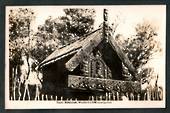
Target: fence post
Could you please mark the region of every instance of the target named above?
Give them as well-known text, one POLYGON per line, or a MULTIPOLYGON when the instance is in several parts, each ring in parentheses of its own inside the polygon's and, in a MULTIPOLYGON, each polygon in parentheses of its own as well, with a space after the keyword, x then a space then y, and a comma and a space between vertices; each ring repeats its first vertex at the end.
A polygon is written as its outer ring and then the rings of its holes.
POLYGON ((139 102, 140 98, 140 94, 137 95, 137 99, 139 102))
POLYGON ((53 95, 51 95, 51 100, 53 100, 53 95))
POLYGON ((40 95, 38 95, 38 100, 40 100, 40 95))
POLYGON ((63 96, 61 96, 61 101, 63 101, 63 96))
POLYGON ((28 85, 29 84, 25 83, 25 87, 23 99, 24 101, 25 99, 26 91, 28 95, 28 100, 30 100, 30 95, 28 87, 28 85))
POLYGON ((21 85, 21 81, 19 81, 18 90, 19 97, 18 100, 21 100, 21 90, 20 92, 21 85))
POLYGON ((39 85, 36 84, 35 86, 36 86, 35 99, 36 101, 37 99, 40 100, 39 94, 40 96, 39 89, 39 85))
POLYGON ((128 92, 127 91, 125 96, 129 99, 127 100, 130 100, 128 92))
POLYGON ((91 100, 91 96, 89 96, 89 102, 91 100))
POLYGON ((147 93, 145 91, 144 96, 144 100, 147 100, 147 93))
POLYGON ((154 90, 151 94, 151 96, 152 98, 150 99, 155 100, 156 100, 156 97, 155 92, 154 90))
POLYGON ((113 100, 116 100, 116 97, 114 93, 113 94, 113 100))
POLYGON ((111 99, 111 93, 109 91, 109 96, 108 97, 110 101, 111 99))
POLYGON ((57 96, 55 96, 55 100, 57 101, 57 96))
POLYGON ((133 100, 134 102, 134 95, 131 91, 130 96, 130 100, 133 100))
POLYGON ((42 100, 44 100, 44 94, 41 95, 42 100))
MULTIPOLYGON (((16 92, 15 92, 15 85, 14 85, 13 99, 16 100, 15 95, 16 92)), ((14 83, 15 84, 15 83, 14 83)))
POLYGON ((98 100, 98 96, 96 96, 96 102, 98 100))
POLYGON ((94 101, 94 96, 92 96, 92 101, 94 101))
POLYGON ((159 92, 157 88, 156 93, 156 100, 159 100, 159 92))
POLYGON ((48 95, 46 93, 46 100, 48 100, 48 95))
POLYGON ((107 102, 108 98, 108 93, 106 91, 105 97, 106 97, 105 99, 107 102))
POLYGON ((16 92, 16 90, 15 92, 16 88, 16 80, 15 73, 16 73, 14 68, 13 73, 13 99, 16 100, 16 94, 15 96, 16 92))
POLYGON ((150 101, 151 99, 151 95, 149 89, 147 91, 147 100, 150 101))
POLYGON ((116 92, 116 95, 118 101, 119 99, 119 92, 116 92))
POLYGON ((99 99, 100 97, 100 101, 102 101, 102 95, 100 95, 99 99))

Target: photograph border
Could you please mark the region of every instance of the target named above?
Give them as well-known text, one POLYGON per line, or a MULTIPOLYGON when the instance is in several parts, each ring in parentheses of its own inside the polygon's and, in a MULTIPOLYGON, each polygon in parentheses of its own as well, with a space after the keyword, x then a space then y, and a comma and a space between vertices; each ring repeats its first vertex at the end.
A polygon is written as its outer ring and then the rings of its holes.
MULTIPOLYGON (((167 68, 169 64, 168 59, 169 59, 168 55, 169 56, 168 50, 169 46, 167 43, 169 43, 170 42, 168 37, 169 36, 168 32, 169 28, 169 23, 167 20, 167 25, 166 34, 167 34, 166 39, 166 54, 167 52, 166 57, 166 83, 167 85, 165 86, 168 86, 168 82, 170 79, 168 79, 169 77, 167 76, 169 72, 169 68, 167 68)), ((17 3, 17 0, 13 0, 12 2, 10 1, 7 2, 9 3, 4 3, 2 7, 0 8, 4 10, 1 10, 1 11, 5 11, 5 10, 4 7, 9 5, 13 6, 14 5, 38 5, 38 2, 33 2, 33 0, 28 3, 28 0, 27 2, 23 0, 21 3, 21 1, 17 3)), ((108 3, 112 3, 112 5, 118 5, 122 4, 124 5, 131 3, 131 5, 136 4, 141 4, 139 5, 146 4, 166 4, 166 3, 158 1, 154 2, 154 3, 150 1, 148 2, 138 2, 134 3, 130 2, 126 2, 125 4, 124 3, 116 2, 114 3, 113 1, 109 1, 108 3)), ((4 38, 0 39, 4 41, 0 41, 4 43, 1 44, 2 45, 1 50, 2 56, 0 56, 2 60, 3 63, 2 64, 4 67, 2 67, 2 71, 3 70, 0 74, 3 75, 4 75, 4 71, 5 63, 3 58, 5 58, 5 54, 4 56, 5 50, 4 52, 5 45, 4 47, 5 43, 4 42, 5 38, 3 39, 4 38)), ((90 3, 88 4, 84 4, 84 2, 73 3, 75 2, 70 3, 70 1, 66 3, 61 2, 57 4, 61 5, 65 4, 67 5, 71 5, 76 4, 81 5, 79 4, 88 5, 98 5, 98 2, 95 2, 95 4, 90 4, 92 2, 88 2, 90 3)), ((3 81, 5 77, 1 76, 1 78, 0 78, 2 82, 0 83, 4 85, 0 85, 3 87, 0 89, 4 91, 1 91, 2 95, 0 98, 4 100, 4 102, 5 104, 5 99, 6 98, 2 98, 3 97, 5 96, 3 92, 6 92, 3 89, 5 89, 4 81, 3 81)), ((167 102, 166 107, 168 104, 168 98, 167 100, 169 93, 169 89, 170 88, 166 87, 167 92, 166 95, 166 104, 167 102)), ((44 3, 40 3, 40 5, 49 5, 47 4, 53 5, 51 4, 56 4, 56 2, 52 1, 55 3, 49 2, 47 1, 49 0, 47 0, 45 4, 44 3)), ((4 26, 5 28, 5 23, 4 24, 3 22, 1 27, 0 28, 2 29, 2 33, 4 30, 4 33, 5 33, 4 26)), ((1 17, 4 17, 5 16, 5 12, 4 13, 1 17)), ((0 19, 4 22, 5 22, 5 20, 4 18, 2 19, 0 19)), ((2 109, 4 109, 4 105, 3 103, 2 106, 3 106, 2 109)), ((4 36, 6 34, 3 34, 2 38, 3 37, 6 37, 4 36)), ((166 17, 168 21, 169 16, 166 17)), ((168 8, 167 15, 169 10, 168 8)), ((101 4, 99 1, 99 5, 101 4)), ((2 103, 2 101, 1 99, 1 103, 2 103)), ((159 111, 158 109, 157 112, 159 111)), ((105 3, 107 3, 106 1, 105 3)), ((144 110, 143 111, 144 113, 144 110)))

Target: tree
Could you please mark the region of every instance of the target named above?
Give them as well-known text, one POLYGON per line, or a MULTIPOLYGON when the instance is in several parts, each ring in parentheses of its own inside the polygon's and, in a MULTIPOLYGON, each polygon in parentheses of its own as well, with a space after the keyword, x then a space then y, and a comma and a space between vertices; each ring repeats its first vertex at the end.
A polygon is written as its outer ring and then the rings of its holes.
POLYGON ((24 8, 26 9, 18 8, 20 9, 16 9, 10 10, 9 19, 9 50, 9 56, 10 60, 16 63, 17 64, 19 64, 19 60, 21 60, 21 55, 24 54, 28 53, 30 45, 30 31, 31 33, 30 26, 31 22, 34 18, 34 12, 30 9, 24 8))
MULTIPOLYGON (((15 87, 17 79, 19 79, 20 82, 20 71, 19 66, 23 63, 22 60, 22 55, 26 55, 27 57, 27 62, 29 58, 30 44, 30 31, 31 33, 30 26, 31 22, 34 18, 34 12, 30 9, 24 8, 20 8, 18 9, 11 9, 9 15, 9 51, 10 69, 10 77, 11 83, 15 84, 14 85, 14 89, 13 89, 15 92, 15 87)), ((28 66, 29 68, 29 64, 28 62, 28 66)), ((29 71, 28 74, 29 76, 29 71)))
POLYGON ((66 15, 61 17, 60 19, 62 23, 55 23, 58 25, 57 28, 58 31, 60 35, 59 38, 61 41, 62 45, 65 45, 73 42, 84 36, 84 35, 89 33, 89 32, 93 30, 94 18, 95 10, 93 9, 64 9, 64 11, 66 15))
POLYGON ((32 53, 36 59, 40 62, 43 60, 57 48, 68 45, 68 44, 72 43, 81 38, 86 34, 93 30, 94 19, 95 13, 94 9, 84 9, 75 8, 71 9, 64 9, 65 15, 54 19, 51 17, 50 17, 45 20, 44 24, 39 26, 38 29, 37 33, 33 36, 36 38, 37 42, 35 47, 32 53))
POLYGON ((56 49, 59 42, 58 41, 57 36, 58 38, 58 33, 54 26, 54 21, 51 16, 50 17, 46 19, 43 25, 39 25, 38 27, 38 31, 35 33, 34 33, 33 37, 35 44, 35 45, 31 51, 31 54, 33 58, 37 60, 38 63, 42 62, 42 61, 56 49))
POLYGON ((143 78, 144 77, 148 76, 149 73, 145 73, 147 72, 146 70, 148 69, 142 69, 142 68, 152 57, 154 53, 162 51, 161 50, 160 46, 159 48, 160 43, 157 39, 158 33, 157 35, 156 27, 152 25, 152 24, 147 21, 144 21, 144 22, 137 24, 135 28, 136 34, 136 35, 131 38, 126 39, 122 44, 124 47, 124 52, 125 52, 132 63, 137 70, 141 70, 140 74, 143 78))

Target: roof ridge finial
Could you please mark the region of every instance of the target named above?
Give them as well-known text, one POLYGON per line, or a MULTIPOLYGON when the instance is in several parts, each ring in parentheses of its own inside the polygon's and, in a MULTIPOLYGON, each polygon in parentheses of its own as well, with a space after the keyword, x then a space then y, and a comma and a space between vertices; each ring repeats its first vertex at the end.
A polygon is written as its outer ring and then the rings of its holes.
POLYGON ((106 40, 107 43, 108 41, 108 35, 107 37, 108 33, 108 10, 106 9, 104 9, 103 14, 104 21, 103 22, 103 38, 107 39, 106 40))
POLYGON ((106 9, 104 9, 103 16, 105 22, 108 21, 108 10, 106 9))

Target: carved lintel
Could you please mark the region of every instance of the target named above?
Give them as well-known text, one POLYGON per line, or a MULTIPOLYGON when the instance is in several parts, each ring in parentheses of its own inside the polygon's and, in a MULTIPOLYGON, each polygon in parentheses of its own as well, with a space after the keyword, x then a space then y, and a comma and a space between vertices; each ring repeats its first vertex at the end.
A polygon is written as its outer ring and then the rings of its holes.
POLYGON ((136 92, 137 93, 141 91, 141 84, 139 82, 125 81, 118 80, 106 79, 97 78, 87 77, 71 75, 69 75, 68 78, 68 87, 70 87, 74 89, 92 90, 108 91, 111 92, 115 91, 120 92, 125 92, 123 93, 130 92, 128 93, 132 92, 136 92))

